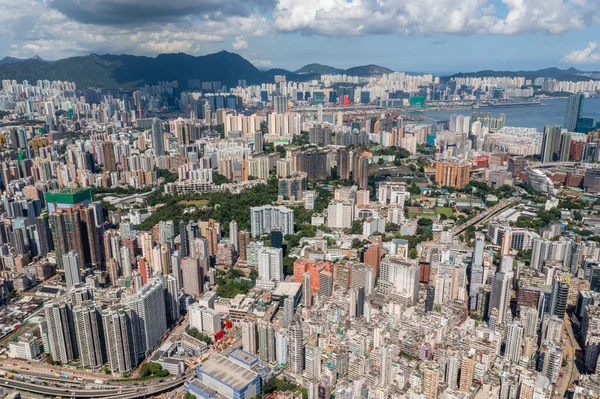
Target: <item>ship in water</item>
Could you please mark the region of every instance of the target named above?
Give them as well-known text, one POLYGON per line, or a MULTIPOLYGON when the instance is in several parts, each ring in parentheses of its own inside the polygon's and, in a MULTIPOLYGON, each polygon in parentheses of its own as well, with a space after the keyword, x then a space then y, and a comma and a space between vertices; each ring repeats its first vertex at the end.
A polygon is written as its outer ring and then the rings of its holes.
POLYGON ((503 108, 522 107, 541 106, 543 105, 539 99, 532 100, 521 101, 511 100, 489 100, 480 102, 473 105, 473 108, 477 109, 486 108, 503 108))

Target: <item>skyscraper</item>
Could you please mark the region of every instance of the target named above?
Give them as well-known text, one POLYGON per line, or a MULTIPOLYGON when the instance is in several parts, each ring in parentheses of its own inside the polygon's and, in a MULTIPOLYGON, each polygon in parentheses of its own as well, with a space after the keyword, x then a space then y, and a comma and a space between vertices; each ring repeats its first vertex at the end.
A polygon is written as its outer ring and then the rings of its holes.
POLYGON ((250 234, 245 230, 243 230, 238 232, 239 259, 244 260, 244 262, 247 258, 247 249, 248 245, 250 242, 250 234))
POLYGON ((505 358, 510 361, 517 363, 521 357, 522 351, 523 338, 524 330, 523 326, 519 320, 516 320, 507 326, 506 335, 505 358))
POLYGON ((112 144, 109 140, 102 143, 103 164, 105 172, 116 172, 117 170, 114 149, 112 144))
POLYGON ((152 133, 151 131, 152 139, 152 145, 155 156, 162 156, 165 154, 164 149, 164 140, 161 119, 155 118, 152 123, 152 133))
POLYGON ((338 152, 337 161, 337 167, 338 175, 340 180, 349 180, 350 176, 350 156, 349 152, 345 148, 341 148, 338 152))
POLYGON ((257 326, 258 332, 258 346, 259 356, 261 360, 266 362, 270 362, 275 360, 275 334, 274 327, 268 322, 260 321, 257 326))
POLYGON ((239 253, 239 247, 238 230, 238 226, 237 221, 233 220, 230 222, 229 229, 229 236, 233 246, 236 252, 239 253))
POLYGON ((438 395, 439 374, 438 370, 430 367, 428 367, 423 371, 424 379, 423 384, 425 399, 437 399, 438 395))
POLYGON ((35 223, 37 235, 38 248, 37 248, 39 256, 46 256, 48 252, 54 249, 52 238, 52 234, 50 228, 48 216, 47 214, 43 214, 35 219, 35 223))
POLYGON ((288 326, 292 323, 295 313, 295 309, 294 298, 289 296, 287 296, 284 300, 284 325, 288 326))
POLYGON ((302 279, 302 303, 306 308, 310 308, 312 305, 312 294, 311 279, 311 275, 308 271, 303 274, 302 279))
POLYGON ((103 367, 105 355, 105 344, 102 323, 100 306, 90 301, 87 301, 73 307, 73 314, 75 329, 81 364, 84 367, 89 367, 95 371, 103 367))
POLYGON ((48 331, 48 338, 50 346, 50 352, 53 360, 63 363, 68 363, 76 358, 78 354, 77 349, 77 345, 75 337, 75 329, 72 312, 72 306, 69 302, 63 301, 46 302, 44 310, 48 331))
POLYGON ((264 144, 264 137, 262 131, 256 131, 254 135, 254 152, 259 153, 263 152, 264 144))
POLYGON ((463 356, 462 361, 461 359, 460 375, 459 390, 462 392, 468 392, 472 384, 473 380, 475 362, 472 357, 463 356))
POLYGON ((121 374, 129 373, 137 362, 137 356, 134 351, 135 347, 133 343, 132 317, 131 310, 123 307, 114 307, 102 311, 102 321, 104 332, 104 337, 107 359, 110 369, 113 374, 121 374))
POLYGON ((512 266, 512 258, 506 256, 502 258, 501 271, 497 272, 495 276, 493 286, 488 312, 488 318, 493 309, 497 309, 497 320, 498 324, 503 324, 505 321, 510 310, 509 305, 512 279, 513 275, 512 266))
POLYGON ((90 264, 94 266, 99 266, 101 262, 100 231, 95 221, 94 210, 88 206, 76 204, 70 208, 60 209, 50 215, 49 221, 57 259, 60 268, 62 268, 63 255, 70 251, 75 251, 79 256, 80 265, 85 265, 90 264))
POLYGON ((368 158, 359 152, 358 152, 353 155, 353 168, 352 172, 353 176, 353 181, 358 185, 361 190, 365 190, 369 189, 368 184, 368 158))
POLYGON ((381 359, 380 376, 380 380, 379 385, 385 387, 392 383, 392 368, 393 358, 396 351, 396 347, 392 345, 381 349, 381 359))
POLYGON ((406 295, 412 300, 412 304, 418 303, 419 285, 419 276, 420 268, 418 264, 405 262, 401 258, 388 257, 381 263, 380 276, 378 286, 378 291, 384 295, 388 295, 395 291, 396 293, 406 295))
POLYGON ((203 270, 198 259, 190 257, 186 257, 181 260, 181 268, 183 280, 183 288, 187 294, 198 297, 202 294, 203 290, 203 270))
POLYGON ((266 247, 258 251, 258 267, 259 277, 256 285, 268 289, 274 289, 278 283, 282 281, 284 276, 283 271, 283 252, 281 248, 273 248, 266 247))
POLYGON ((286 96, 273 96, 273 109, 274 113, 281 114, 285 114, 288 110, 288 100, 286 96))
POLYGON ((568 276, 561 275, 560 273, 556 273, 554 276, 552 287, 551 306, 550 310, 551 314, 557 316, 562 320, 565 314, 569 292, 569 288, 570 280, 568 276))
POLYGON ((167 314, 167 319, 170 325, 174 324, 179 320, 180 316, 180 310, 179 301, 180 297, 178 287, 178 283, 176 279, 172 274, 167 276, 163 276, 164 283, 166 291, 165 294, 165 306, 167 314))
POLYGON ((305 351, 305 376, 310 379, 316 379, 320 378, 321 374, 321 361, 322 353, 321 349, 317 346, 307 345, 305 351))
POLYGON ((566 130, 572 132, 576 130, 577 122, 581 115, 583 107, 583 94, 574 94, 569 97, 567 102, 564 121, 563 126, 566 130))
POLYGON ((268 205, 260 207, 250 207, 251 217, 251 226, 252 236, 257 237, 271 232, 274 227, 280 227, 283 235, 294 234, 294 214, 293 210, 282 206, 275 206, 268 205))
POLYGON ((161 279, 158 278, 148 279, 148 283, 141 288, 139 292, 125 298, 124 303, 131 309, 132 315, 132 323, 133 333, 138 359, 146 356, 160 340, 167 329, 164 295, 164 287, 161 279))
POLYGON ((295 322, 291 324, 288 332, 289 338, 289 355, 288 364, 291 372, 297 375, 302 375, 304 368, 304 341, 303 336, 302 327, 300 322, 295 322))
POLYGON ((62 257, 63 268, 65 272, 65 276, 67 288, 69 288, 81 282, 80 263, 79 255, 75 251, 70 251, 62 257))
POLYGON ((456 162, 438 161, 436 165, 435 179, 437 183, 443 186, 447 186, 457 188, 462 188, 468 184, 470 180, 471 165, 467 162, 461 163, 456 162))
POLYGON ((244 320, 240 323, 241 325, 242 340, 243 350, 254 355, 257 353, 258 346, 257 343, 257 325, 255 321, 251 320, 244 320))
POLYGON ((561 129, 560 127, 556 126, 546 126, 544 130, 542 142, 541 153, 541 161, 545 163, 550 162, 556 162, 560 160, 561 129))

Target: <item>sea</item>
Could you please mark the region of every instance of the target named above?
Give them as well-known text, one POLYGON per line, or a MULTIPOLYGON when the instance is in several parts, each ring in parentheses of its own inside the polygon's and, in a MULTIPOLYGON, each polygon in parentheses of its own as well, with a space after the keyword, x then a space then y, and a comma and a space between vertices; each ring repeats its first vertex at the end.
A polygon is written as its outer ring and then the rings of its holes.
MULTIPOLYGON (((432 124, 438 121, 449 120, 452 114, 470 116, 475 112, 480 112, 491 113, 493 117, 497 117, 501 113, 506 114, 506 126, 513 127, 519 127, 536 128, 539 132, 543 132, 545 126, 563 126, 566 108, 567 98, 553 98, 551 99, 541 99, 542 106, 531 106, 500 108, 463 109, 449 110, 425 111, 407 111, 399 110, 396 112, 412 117, 423 116, 434 120, 425 119, 418 123, 428 124, 432 124)), ((594 118, 595 122, 600 122, 600 98, 585 98, 583 101, 582 117, 594 118)), ((333 115, 324 115, 324 121, 333 123, 333 115)))
MULTIPOLYGON (((455 114, 460 115, 469 116, 474 112, 490 112, 495 118, 501 113, 506 114, 506 126, 535 128, 542 133, 546 125, 562 126, 564 121, 567 98, 556 98, 554 99, 541 99, 542 106, 532 106, 501 108, 467 109, 418 112, 411 112, 406 114, 412 117, 424 116, 436 120, 449 120, 451 115, 455 114)), ((595 122, 600 122, 600 98, 585 98, 583 101, 582 117, 594 118, 595 122)), ((436 122, 425 119, 422 123, 434 123, 436 122)))

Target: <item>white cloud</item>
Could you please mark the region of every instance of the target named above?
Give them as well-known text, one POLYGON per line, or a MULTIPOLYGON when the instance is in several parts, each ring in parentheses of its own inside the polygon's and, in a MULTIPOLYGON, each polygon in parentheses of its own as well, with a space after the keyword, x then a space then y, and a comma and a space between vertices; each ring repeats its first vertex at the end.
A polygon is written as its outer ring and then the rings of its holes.
POLYGON ((261 67, 269 67, 273 66, 272 62, 269 60, 263 60, 257 59, 259 60, 254 59, 249 61, 255 66, 260 68, 261 67))
POLYGON ((339 36, 373 34, 391 34, 414 35, 439 34, 516 34, 530 32, 542 32, 556 34, 571 30, 582 29, 586 24, 600 21, 600 3, 596 0, 502 0, 507 9, 506 17, 499 16, 491 0, 302 0, 279 0, 273 15, 276 27, 282 32, 297 31, 326 35, 339 36))
POLYGON ((232 45, 232 46, 234 50, 240 50, 248 48, 248 44, 247 41, 245 41, 243 37, 239 36, 238 35, 232 45))
POLYGON ((215 20, 195 20, 184 18, 177 21, 164 23, 152 22, 131 26, 123 25, 114 26, 79 22, 36 0, 22 0, 18 2, 11 0, 0 0, 0 9, 10 9, 12 13, 0 13, 0 52, 22 58, 38 55, 49 60, 82 54, 99 53, 146 55, 154 56, 163 53, 183 52, 194 55, 206 53, 209 43, 222 42, 228 37, 263 35, 267 33, 263 16, 243 16, 219 17, 215 20))
POLYGON ((0 0, 0 9, 11 12, 0 12, 0 54, 9 52, 25 58, 36 54, 49 59, 89 53, 126 53, 138 55, 156 55, 162 52, 185 52, 191 54, 200 54, 216 47, 210 43, 228 41, 236 51, 248 48, 248 38, 290 32, 329 36, 398 35, 404 36, 497 34, 506 35, 534 32, 556 34, 600 24, 600 0, 501 0, 506 8, 506 15, 500 15, 494 4, 497 0, 250 0, 242 5, 242 0, 233 0, 229 6, 218 0, 182 0, 180 5, 174 8, 164 7, 165 3, 158 0, 145 0, 146 7, 133 7, 141 0, 102 0, 97 4, 74 0, 0 0), (235 12, 228 11, 239 5, 235 12))
POLYGON ((594 51, 598 48, 598 44, 595 42, 590 42, 586 48, 582 50, 575 50, 569 53, 562 57, 561 62, 568 64, 596 64, 600 63, 600 52, 594 51))

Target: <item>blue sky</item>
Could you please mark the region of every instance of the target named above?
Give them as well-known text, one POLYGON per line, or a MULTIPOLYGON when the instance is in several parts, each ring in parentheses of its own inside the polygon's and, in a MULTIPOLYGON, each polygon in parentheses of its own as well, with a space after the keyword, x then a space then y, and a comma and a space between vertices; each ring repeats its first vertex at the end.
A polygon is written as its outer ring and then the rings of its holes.
POLYGON ((596 42, 600 43, 600 1, 596 0, 235 0, 179 0, 175 2, 160 0, 0 0, 0 56, 30 57, 36 54, 49 60, 91 53, 122 53, 153 56, 167 52, 183 52, 198 55, 224 50, 237 52, 261 68, 280 67, 294 70, 308 63, 317 62, 343 68, 373 63, 401 71, 444 73, 490 69, 501 70, 536 69, 554 66, 565 68, 573 66, 583 70, 600 70, 600 51, 596 42))

